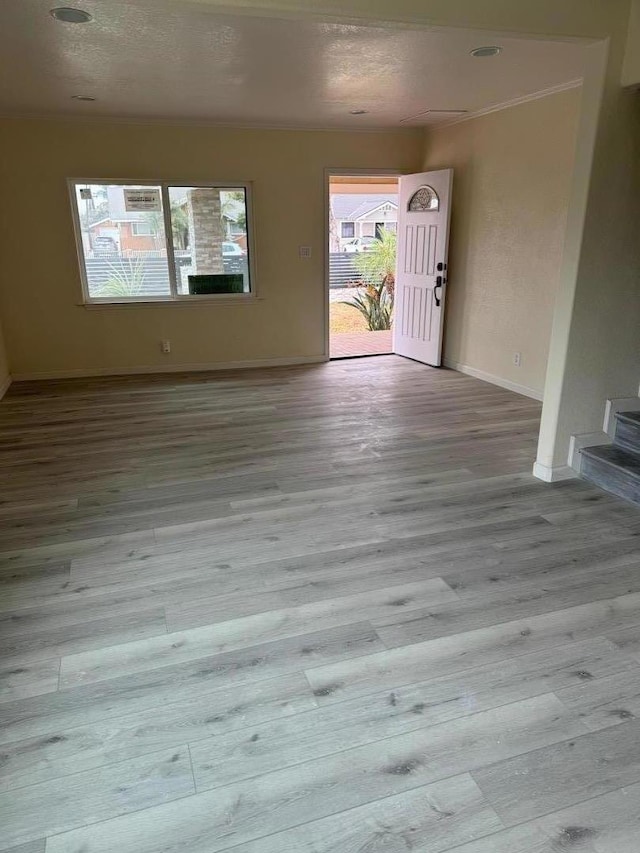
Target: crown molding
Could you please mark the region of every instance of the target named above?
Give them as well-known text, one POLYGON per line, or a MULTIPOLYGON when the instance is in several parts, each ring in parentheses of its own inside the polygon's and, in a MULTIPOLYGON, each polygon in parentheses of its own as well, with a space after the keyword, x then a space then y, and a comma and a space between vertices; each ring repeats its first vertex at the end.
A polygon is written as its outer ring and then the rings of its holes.
POLYGON ((568 82, 537 91, 533 93, 496 104, 490 106, 464 115, 436 125, 424 125, 423 127, 428 130, 437 130, 448 127, 520 105, 526 103, 540 99, 566 91, 581 87, 583 83, 583 79, 579 78, 568 82))
POLYGON ((434 125, 424 124, 407 125, 404 121, 395 125, 356 127, 322 125, 316 126, 291 123, 272 124, 256 122, 237 122, 200 119, 149 117, 117 116, 59 113, 8 113, 0 114, 0 120, 68 122, 86 124, 118 124, 138 126, 160 126, 194 128, 214 128, 234 130, 355 133, 371 133, 375 134, 400 133, 412 134, 419 131, 440 129, 565 91, 580 87, 584 81, 580 78, 484 108, 434 125))
POLYGON ((48 113, 0 113, 0 120, 13 121, 42 121, 96 125, 108 124, 112 125, 153 126, 184 128, 196 128, 263 131, 346 133, 353 134, 378 134, 401 133, 409 135, 424 129, 419 124, 412 127, 393 125, 357 127, 322 125, 316 126, 291 123, 272 124, 256 122, 235 122, 200 119, 149 117, 140 117, 75 114, 63 113, 56 114, 48 113))

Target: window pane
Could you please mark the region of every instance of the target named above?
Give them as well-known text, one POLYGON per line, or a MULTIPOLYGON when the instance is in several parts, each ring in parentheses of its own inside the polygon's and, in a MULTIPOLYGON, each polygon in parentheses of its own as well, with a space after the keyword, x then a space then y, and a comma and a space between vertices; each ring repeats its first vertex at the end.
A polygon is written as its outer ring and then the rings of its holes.
POLYGON ((354 222, 343 222, 341 226, 341 234, 342 238, 353 238, 355 235, 355 226, 354 222))
POLYGON ((75 184, 75 195, 81 234, 83 259, 90 298, 119 299, 140 299, 171 295, 165 237, 161 190, 159 186, 113 185, 100 184, 75 184))
POLYGON ((246 190, 242 188, 202 187, 186 187, 172 186, 168 188, 178 293, 182 295, 203 295, 237 293, 247 293, 251 291, 249 267, 246 190))

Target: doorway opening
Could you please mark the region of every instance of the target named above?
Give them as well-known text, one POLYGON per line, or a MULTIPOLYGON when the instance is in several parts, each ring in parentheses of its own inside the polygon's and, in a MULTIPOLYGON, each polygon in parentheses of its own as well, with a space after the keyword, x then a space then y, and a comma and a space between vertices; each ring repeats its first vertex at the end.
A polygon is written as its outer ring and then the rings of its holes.
POLYGON ((393 352, 392 330, 396 267, 398 204, 398 175, 329 175, 328 237, 329 303, 329 353, 331 359, 388 354, 393 352))

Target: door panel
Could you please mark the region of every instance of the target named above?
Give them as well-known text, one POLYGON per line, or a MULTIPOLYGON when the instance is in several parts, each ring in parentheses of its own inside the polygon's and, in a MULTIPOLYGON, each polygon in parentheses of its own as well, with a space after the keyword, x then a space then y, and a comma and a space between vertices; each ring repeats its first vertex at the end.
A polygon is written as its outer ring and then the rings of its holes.
POLYGON ((394 352, 434 366, 440 366, 442 345, 450 206, 453 170, 445 169, 401 177, 399 182, 398 247, 394 327, 393 332, 394 352))

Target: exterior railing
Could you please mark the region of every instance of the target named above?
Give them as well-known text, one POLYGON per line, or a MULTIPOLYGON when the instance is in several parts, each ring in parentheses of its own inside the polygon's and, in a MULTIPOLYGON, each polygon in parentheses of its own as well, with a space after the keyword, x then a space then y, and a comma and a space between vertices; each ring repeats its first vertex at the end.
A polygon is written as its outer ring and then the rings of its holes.
POLYGON ((361 275, 357 268, 355 261, 356 255, 348 253, 330 253, 329 258, 329 282, 331 288, 339 288, 361 283, 362 279, 361 275))
MULTIPOLYGON (((85 264, 90 293, 95 295, 110 282, 130 282, 132 295, 162 296, 170 294, 170 282, 166 253, 141 252, 136 255, 115 253, 100 255, 86 258, 85 264)), ((179 271, 179 290, 184 291, 184 283, 191 269, 191 255, 184 253, 176 253, 176 265, 179 271)), ((246 256, 235 257, 223 258, 223 268, 225 273, 248 273, 246 256)))
MULTIPOLYGON (((169 294, 170 290, 166 253, 158 251, 130 251, 119 253, 97 253, 86 258, 87 278, 92 291, 106 285, 109 280, 126 278, 137 281, 136 292, 149 295, 162 295, 169 294)), ((356 255, 345 253, 330 253, 330 263, 329 267, 331 288, 342 288, 363 283, 355 262, 356 255)), ((224 272, 229 273, 243 273, 247 271, 247 256, 223 258, 224 272)), ((191 256, 187 251, 176 252, 176 263, 182 280, 190 272, 191 256)))

